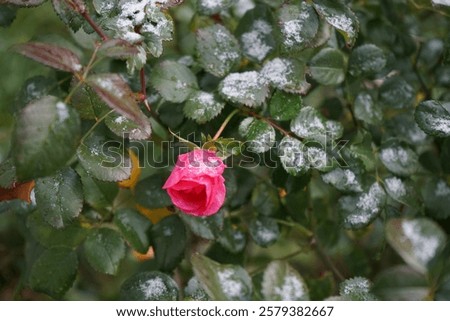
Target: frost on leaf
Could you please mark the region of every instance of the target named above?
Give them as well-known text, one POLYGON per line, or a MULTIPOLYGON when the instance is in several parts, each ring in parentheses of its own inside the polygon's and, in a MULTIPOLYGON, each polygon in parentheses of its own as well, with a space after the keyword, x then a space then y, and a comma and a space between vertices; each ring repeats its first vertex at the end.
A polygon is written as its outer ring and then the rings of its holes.
POLYGON ((117 113, 113 113, 108 115, 105 121, 105 123, 110 130, 115 134, 120 137, 127 137, 132 140, 141 140, 148 139, 151 135, 152 131, 149 119, 147 119, 144 126, 140 126, 133 121, 124 116, 117 113))
POLYGON ((224 10, 227 9, 237 2, 237 0, 198 0, 198 10, 202 13, 206 15, 211 15, 219 13, 224 10))
POLYGON ((201 284, 196 277, 192 277, 188 282, 188 283, 184 291, 185 295, 190 299, 197 301, 208 301, 209 299, 208 295, 202 287, 201 284))
POLYGON ((417 123, 422 130, 428 134, 433 136, 440 137, 450 137, 450 113, 449 109, 439 102, 430 100, 421 103, 417 108, 415 112, 415 118, 417 123))
POLYGON ((283 6, 280 10, 279 17, 280 28, 283 36, 283 45, 288 50, 296 50, 305 48, 315 37, 319 29, 319 20, 317 15, 312 6, 303 1, 300 6, 288 5, 283 6))
POLYGON ((254 21, 250 29, 241 35, 240 40, 244 54, 249 58, 257 61, 258 62, 262 62, 266 57, 274 48, 272 37, 272 26, 264 20, 260 19, 254 21))
POLYGON ((287 263, 283 261, 275 261, 270 263, 264 272, 262 286, 262 293, 265 300, 276 301, 288 301, 309 300, 309 296, 307 287, 303 279, 298 272, 287 263))
POLYGON ((283 139, 278 147, 278 155, 282 164, 283 168, 290 174, 294 176, 306 172, 309 168, 305 151, 306 147, 297 139, 290 137, 285 137, 283 139))
POLYGON ((220 114, 222 110, 225 106, 225 103, 215 96, 214 94, 202 91, 197 91, 189 98, 185 105, 183 110, 185 115, 189 118, 195 120, 197 123, 202 124, 207 122, 213 119, 220 114))
POLYGON ((360 179, 355 173, 355 172, 350 169, 343 169, 339 167, 321 176, 324 182, 330 184, 339 190, 345 192, 362 192, 363 190, 361 184, 360 179))
POLYGON ((304 106, 300 111, 297 117, 292 121, 290 126, 292 131, 299 136, 306 139, 320 142, 324 142, 327 136, 333 139, 337 139, 341 137, 343 133, 343 128, 340 123, 335 121, 327 120, 320 114, 318 110, 314 108, 309 106, 304 106))
POLYGON ((251 107, 256 107, 261 105, 265 100, 269 92, 268 86, 266 85, 264 80, 258 72, 254 71, 248 71, 250 72, 236 73, 229 74, 219 85, 219 90, 222 96, 226 99, 237 104, 242 104, 251 107))
POLYGON ((169 300, 173 301, 178 299, 178 287, 175 281, 167 275, 157 271, 150 272, 142 272, 135 275, 125 281, 121 288, 121 296, 122 300, 139 301, 167 301, 169 300))
POLYGON ((371 223, 376 218, 383 208, 385 202, 386 196, 385 192, 379 183, 374 183, 367 192, 361 193, 355 196, 344 196, 339 199, 339 207, 344 227, 351 229, 356 229, 364 227, 371 223))
POLYGON ((263 153, 269 150, 275 143, 275 129, 271 125, 264 121, 258 120, 252 117, 248 117, 242 121, 239 127, 239 131, 240 135, 244 137, 248 140, 249 148, 252 152, 259 153, 263 153))
POLYGON ((368 124, 373 125, 379 124, 383 118, 383 114, 381 108, 377 105, 372 96, 372 95, 367 92, 362 92, 357 95, 354 104, 354 112, 356 119, 363 121, 368 124))
POLYGON ((341 283, 339 292, 341 297, 345 300, 358 301, 369 301, 376 300, 376 297, 370 292, 372 286, 371 282, 367 279, 362 277, 354 277, 356 278, 348 279, 341 283))
POLYGON ((381 149, 380 154, 380 159, 387 169, 393 173, 400 176, 408 176, 414 174, 418 169, 420 165, 419 164, 418 157, 414 151, 408 147, 397 144, 391 144, 381 149))
POLYGON ((280 58, 275 58, 265 64, 261 71, 261 75, 265 81, 275 88, 292 93, 305 94, 310 87, 310 84, 306 82, 304 77, 305 73, 305 66, 300 63, 300 62, 288 59, 280 58))
POLYGON ((422 194, 425 204, 426 212, 433 217, 440 219, 445 219, 450 217, 450 187, 446 181, 442 178, 438 179, 435 178, 430 180, 423 186, 422 190, 422 194))

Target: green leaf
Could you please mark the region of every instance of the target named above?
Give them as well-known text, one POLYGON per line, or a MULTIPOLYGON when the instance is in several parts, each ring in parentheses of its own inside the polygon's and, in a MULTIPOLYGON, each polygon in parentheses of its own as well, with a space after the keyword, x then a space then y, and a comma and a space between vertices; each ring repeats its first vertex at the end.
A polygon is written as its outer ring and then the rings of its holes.
POLYGON ((345 58, 342 52, 336 49, 332 48, 324 48, 315 55, 311 60, 309 65, 309 69, 313 78, 319 83, 323 85, 335 85, 339 84, 343 82, 345 78, 346 67, 345 58))
POLYGON ((359 93, 356 98, 354 104, 354 112, 355 118, 364 122, 370 125, 376 125, 380 123, 383 119, 383 112, 370 93, 364 91, 359 93))
POLYGON ((356 301, 373 301, 378 299, 371 293, 372 283, 368 279, 361 277, 356 277, 354 278, 348 279, 341 283, 339 292, 341 297, 345 300, 356 301))
POLYGON ((348 46, 353 46, 355 42, 359 32, 359 22, 357 16, 353 13, 349 7, 340 0, 314 0, 313 5, 317 11, 327 22, 338 30, 344 37, 346 41, 348 46))
POLYGON ((151 73, 150 80, 152 84, 165 100, 171 102, 180 103, 186 101, 192 93, 194 93, 198 88, 198 86, 196 78, 192 71, 184 65, 174 61, 170 61, 166 60, 156 66, 151 73))
POLYGON ((251 60, 257 62, 261 62, 276 48, 276 42, 273 33, 274 20, 270 9, 267 5, 257 4, 253 9, 247 11, 244 16, 240 20, 236 32, 239 38, 243 54, 244 55, 251 60))
POLYGON ((46 77, 41 75, 29 78, 24 82, 21 89, 16 98, 16 102, 18 109, 21 109, 27 105, 31 102, 39 99, 45 96, 50 95, 58 96, 61 94, 58 89, 58 84, 56 80, 52 78, 46 77))
POLYGON ((41 5, 42 3, 46 1, 47 0, 2 0, 2 2, 16 5, 16 6, 27 7, 33 7, 41 5))
POLYGON ((218 238, 222 232, 224 221, 224 212, 220 210, 218 214, 206 217, 198 217, 191 215, 180 215, 180 216, 184 223, 188 226, 192 233, 202 238, 209 240, 214 240, 218 238))
POLYGON ((275 188, 267 184, 261 183, 256 186, 253 190, 252 197, 251 201, 253 206, 259 214, 266 216, 274 216, 279 209, 280 205, 279 197, 278 192, 275 188))
POLYGON ((111 275, 115 275, 118 273, 120 262, 125 258, 126 250, 124 241, 118 232, 114 230, 106 228, 97 229, 91 230, 83 245, 84 253, 88 262, 93 269, 99 272, 111 275))
POLYGON ((72 249, 62 248, 52 248, 45 251, 40 255, 31 268, 29 279, 31 288, 35 291, 44 293, 56 299, 62 298, 66 292, 70 289, 76 277, 78 265, 78 261, 76 253, 72 249))
POLYGON ((272 301, 305 301, 309 300, 308 289, 305 282, 299 273, 285 261, 274 261, 269 264, 264 272, 262 283, 262 293, 265 300, 272 301))
POLYGON ((83 206, 83 193, 80 178, 72 168, 68 167, 54 175, 36 180, 35 190, 37 207, 41 213, 43 213, 45 219, 52 227, 60 229, 71 224, 79 215, 83 206))
POLYGON ((300 137, 310 140, 320 142, 325 142, 328 136, 335 140, 339 138, 343 135, 343 128, 342 124, 336 121, 326 120, 320 113, 317 109, 309 106, 304 106, 300 111, 297 117, 292 121, 290 126, 292 131, 293 132, 300 137))
POLYGON ((223 225, 223 229, 219 236, 217 240, 221 246, 231 253, 236 254, 240 253, 244 250, 246 243, 246 236, 244 232, 238 227, 231 224, 230 220, 225 220, 223 225))
MULTIPOLYGON (((132 58, 140 54, 139 46, 134 45, 122 39, 108 39, 102 43, 99 49, 99 54, 112 58, 123 59, 132 58)), ((101 4, 108 5, 107 1, 96 0, 101 4)), ((109 3, 113 2, 117 2, 117 0, 108 1, 109 3)), ((94 4, 95 6, 95 1, 94 4)))
POLYGON ((362 77, 371 76, 383 70, 387 63, 387 59, 383 50, 375 45, 371 44, 365 44, 360 46, 353 50, 350 56, 349 61, 349 73, 356 77, 362 77))
POLYGON ((387 194, 393 199, 397 201, 413 208, 419 208, 420 206, 418 196, 411 182, 395 177, 389 177, 384 180, 384 184, 387 194))
POLYGON ((358 194, 354 196, 344 196, 339 199, 339 210, 343 226, 348 229, 357 229, 365 227, 374 221, 383 208, 386 200, 386 194, 385 192, 379 183, 374 183, 366 192, 358 194))
POLYGON ((96 12, 100 15, 107 15, 111 13, 116 7, 119 1, 117 0, 93 0, 92 3, 93 6, 96 12))
POLYGON ((450 112, 448 108, 444 107, 441 103, 437 101, 430 100, 420 103, 415 112, 415 118, 417 123, 422 130, 428 134, 432 136, 441 137, 450 137, 450 112))
POLYGON ((80 163, 87 173, 89 175, 97 179, 104 181, 121 181, 129 178, 131 174, 131 163, 128 155, 124 155, 123 145, 118 143, 114 144, 105 141, 104 138, 94 133, 94 134, 90 136, 78 147, 77 154, 80 163))
POLYGON ((269 104, 270 108, 270 113, 272 117, 276 120, 283 121, 287 121, 295 118, 298 114, 303 105, 301 96, 297 94, 292 94, 277 90, 272 97, 269 104))
POLYGON ((260 74, 263 79, 272 86, 276 88, 287 92, 301 94, 306 94, 311 85, 305 80, 306 65, 298 61, 284 58, 276 58, 266 62, 261 71, 260 74))
POLYGON ((117 113, 111 113, 106 117, 105 122, 108 128, 118 136, 124 138, 128 138, 131 140, 144 140, 149 139, 152 133, 152 130, 149 119, 142 120, 146 122, 144 127, 140 126, 133 121, 117 113))
POLYGON ((388 170, 394 174, 401 176, 409 176, 417 172, 419 168, 419 163, 417 154, 413 150, 406 146, 393 141, 385 144, 380 151, 379 157, 381 161, 388 170))
POLYGON ((4 5, 0 8, 0 27, 4 28, 8 27, 12 24, 16 17, 17 12, 17 8, 12 6, 4 5))
POLYGON ((239 126, 239 131, 240 135, 246 138, 247 140, 249 150, 256 153, 263 153, 269 150, 274 146, 276 133, 274 128, 268 123, 257 119, 252 117, 248 117, 241 122, 239 126))
POLYGON ((207 0, 198 0, 198 11, 203 14, 206 15, 213 15, 219 13, 224 10, 229 8, 231 6, 237 1, 235 0, 217 0, 213 1, 207 0))
POLYGON ((422 190, 422 195, 424 200, 425 208, 428 214, 433 217, 440 219, 447 219, 450 215, 450 186, 445 180, 433 178, 427 181, 425 185, 423 185, 422 190))
POLYGON ((111 108, 120 114, 126 117, 142 127, 144 131, 148 131, 149 125, 149 120, 141 110, 134 98, 134 94, 129 86, 119 74, 96 74, 88 77, 86 81, 94 90, 101 99, 111 108))
POLYGON ((44 220, 44 213, 36 211, 28 216, 26 225, 34 239, 35 239, 41 244, 46 247, 62 246, 70 248, 74 248, 81 244, 87 236, 88 230, 81 227, 79 223, 77 222, 61 229, 56 229, 44 220))
POLYGON ((102 116, 110 110, 107 104, 96 94, 92 88, 88 86, 83 84, 79 88, 75 90, 75 88, 79 84, 76 82, 72 82, 71 86, 71 90, 74 90, 71 100, 71 104, 80 114, 81 118, 85 119, 96 120, 102 116))
POLYGON ((257 71, 250 71, 249 72, 237 73, 230 73, 219 85, 219 92, 225 99, 237 104, 242 104, 251 107, 256 107, 262 105, 269 93, 269 89, 265 81, 257 71))
POLYGON ((387 131, 386 135, 396 137, 400 140, 405 142, 411 146, 419 147, 420 145, 424 145, 430 142, 431 138, 419 127, 414 118, 413 110, 409 110, 405 113, 401 113, 390 119, 386 123, 387 131))
POLYGON ((404 259, 407 264, 420 273, 426 273, 430 262, 436 256, 443 250, 447 240, 446 234, 437 223, 427 218, 419 218, 415 219, 392 219, 387 222, 386 227, 386 237, 389 243, 400 256, 404 259))
POLYGON ((381 87, 379 92, 380 98, 380 103, 385 106, 390 108, 397 109, 402 109, 406 108, 411 107, 415 97, 415 93, 413 88, 407 81, 400 77, 391 77, 386 80, 381 87))
POLYGON ((153 175, 138 182, 135 189, 136 201, 139 205, 149 209, 154 209, 166 207, 172 205, 171 200, 166 191, 162 189, 166 177, 159 175, 153 175))
POLYGON ((280 143, 278 147, 278 155, 282 164, 283 168, 290 174, 295 176, 301 174, 305 173, 309 170, 309 166, 307 160, 306 150, 306 146, 302 142, 297 139, 290 137, 284 137, 280 143))
POLYGON ((188 300, 201 301, 209 301, 210 299, 208 295, 205 291, 196 277, 194 276, 189 280, 185 289, 184 290, 185 295, 188 300))
POLYGON ((17 171, 18 178, 23 181, 37 177, 41 177, 53 174, 60 169, 71 159, 75 152, 80 136, 80 121, 77 112, 62 102, 58 98, 51 96, 47 96, 32 102, 21 111, 18 118, 14 140, 14 159, 17 171))
POLYGON ((183 258, 186 247, 186 231, 182 221, 177 215, 172 215, 165 218, 152 227, 152 238, 156 261, 158 268, 163 271, 171 271, 176 268, 183 258))
POLYGON ((191 259, 191 261, 195 275, 208 295, 214 300, 224 301, 227 300, 231 301, 236 300, 248 300, 251 298, 252 290, 252 284, 251 279, 247 272, 242 267, 234 265, 222 265, 206 257, 199 254, 194 254, 191 259))
POLYGON ((237 40, 224 26, 217 24, 206 28, 200 29, 197 32, 196 41, 197 39, 196 48, 200 63, 206 71, 218 77, 222 77, 229 73, 232 68, 240 61, 240 48, 237 40))
POLYGON ((121 300, 136 301, 174 301, 178 300, 179 292, 176 282, 166 274, 156 271, 149 272, 142 272, 135 275, 126 280, 122 285, 120 294, 121 300))
POLYGON ((278 21, 283 39, 283 47, 288 51, 295 51, 303 49, 308 46, 312 42, 319 30, 319 19, 317 14, 311 5, 304 2, 299 5, 285 5, 279 10, 278 21))
POLYGON ((63 23, 70 27, 73 32, 77 32, 80 29, 84 22, 84 20, 80 14, 79 14, 70 6, 69 1, 61 0, 52 0, 52 4, 54 9, 56 13, 63 23))
POLYGON ((83 67, 78 56, 68 49, 51 44, 36 42, 30 42, 14 46, 13 50, 31 59, 56 69, 73 73, 80 72, 83 67))
POLYGON ((427 279, 421 274, 417 272, 405 265, 401 265, 385 269, 379 274, 374 281, 373 291, 381 300, 398 301, 421 301, 426 299, 429 291, 427 279))
POLYGON ((338 167, 328 173, 322 174, 322 178, 325 183, 330 184, 340 191, 345 192, 361 192, 363 191, 362 187, 361 178, 355 171, 350 168, 342 168, 338 167))
POLYGON ((114 215, 114 222, 119 229, 126 241, 136 250, 141 253, 146 253, 150 245, 150 241, 148 236, 148 232, 152 225, 151 221, 146 218, 138 212, 132 209, 128 208, 124 208, 117 211, 114 215))
POLYGON ((0 187, 3 188, 9 188, 17 181, 16 174, 16 169, 12 160, 13 159, 8 159, 6 160, 0 164, 0 187))
POLYGON ((266 217, 259 217, 254 219, 250 222, 249 229, 250 234, 256 244, 262 247, 268 247, 274 244, 280 237, 280 231, 277 223, 274 219, 266 217))
POLYGON ((214 94, 202 91, 195 91, 190 97, 186 103, 183 109, 185 115, 189 118, 195 120, 199 124, 203 124, 213 119, 219 115, 225 106, 225 103, 218 97, 214 94))

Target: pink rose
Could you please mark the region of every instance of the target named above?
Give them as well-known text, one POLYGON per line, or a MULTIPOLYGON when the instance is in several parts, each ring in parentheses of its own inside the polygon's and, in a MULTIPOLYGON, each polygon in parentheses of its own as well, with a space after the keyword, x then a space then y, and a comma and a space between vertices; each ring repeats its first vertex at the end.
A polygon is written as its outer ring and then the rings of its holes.
POLYGON ((187 214, 191 214, 197 216, 209 216, 218 212, 224 202, 225 198, 226 190, 224 182, 225 181, 222 175, 226 166, 220 158, 216 156, 215 152, 197 149, 188 153, 179 155, 175 168, 165 183, 162 189, 166 189, 174 205, 187 214))

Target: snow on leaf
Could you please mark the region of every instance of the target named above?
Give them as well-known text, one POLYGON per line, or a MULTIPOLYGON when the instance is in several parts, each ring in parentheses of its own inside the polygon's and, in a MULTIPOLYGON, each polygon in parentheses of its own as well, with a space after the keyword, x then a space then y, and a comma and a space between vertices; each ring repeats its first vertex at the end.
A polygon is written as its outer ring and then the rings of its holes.
POLYGON ((258 72, 254 71, 248 71, 250 72, 236 73, 231 73, 220 83, 219 90, 222 96, 226 99, 232 102, 245 105, 251 107, 256 107, 261 105, 265 100, 269 92, 268 88, 264 80, 258 72))
POLYGON ((392 144, 381 149, 380 154, 380 159, 387 169, 393 173, 400 176, 407 176, 415 173, 419 167, 418 157, 414 151, 408 147, 397 144, 392 144))
POLYGON ((271 125, 266 122, 256 119, 252 117, 244 118, 239 127, 239 131, 240 135, 248 139, 249 149, 256 153, 263 153, 269 150, 275 143, 275 129, 271 125))
POLYGON ((244 54, 251 59, 253 59, 259 62, 263 61, 268 54, 275 48, 268 37, 272 34, 272 26, 264 20, 260 19, 253 22, 252 26, 249 31, 242 34, 240 38, 244 54))
POLYGON ((265 64, 261 71, 261 75, 265 80, 267 82, 274 87, 289 92, 302 94, 306 93, 310 86, 304 78, 305 71, 305 67, 298 62, 289 59, 281 58, 275 58, 265 64))
POLYGON ((225 107, 225 103, 218 99, 214 94, 202 91, 198 91, 191 95, 191 96, 186 103, 183 110, 185 115, 189 118, 195 120, 197 123, 202 124, 207 122, 213 119, 220 114, 224 107, 225 107))
POLYGON ((355 172, 350 169, 343 169, 339 167, 330 172, 323 174, 322 178, 324 182, 332 185, 341 191, 346 192, 363 192, 362 188, 360 178, 356 176, 355 172))
POLYGON ((449 110, 444 107, 440 102, 431 100, 420 103, 415 112, 415 117, 416 121, 421 129, 428 134, 433 136, 442 137, 446 137, 450 136, 450 114, 449 110))

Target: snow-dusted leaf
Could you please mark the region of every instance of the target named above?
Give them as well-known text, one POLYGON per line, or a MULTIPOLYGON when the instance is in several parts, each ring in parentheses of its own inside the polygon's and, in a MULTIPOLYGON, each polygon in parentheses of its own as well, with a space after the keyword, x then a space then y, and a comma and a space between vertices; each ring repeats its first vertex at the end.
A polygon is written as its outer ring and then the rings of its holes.
POLYGON ((357 96, 354 103, 354 112, 356 119, 363 121, 370 125, 375 125, 381 122, 383 118, 383 114, 381 109, 374 99, 370 93, 366 92, 360 92, 357 96))
POLYGON ((134 97, 132 90, 122 77, 118 74, 95 74, 87 78, 87 82, 95 91, 100 98, 111 108, 122 115, 133 121, 144 129, 148 126, 148 119, 139 107, 134 97))
POLYGON ((201 301, 206 301, 210 300, 209 296, 208 295, 203 288, 201 284, 195 276, 188 280, 187 285, 184 290, 185 295, 188 300, 201 301))
POLYGON ((389 243, 404 260, 406 263, 419 272, 423 273, 427 273, 428 265, 432 259, 442 251, 447 241, 447 237, 445 233, 437 223, 427 218, 418 218, 414 219, 392 219, 386 223, 386 236, 389 243))
POLYGON ((240 61, 240 48, 237 39, 232 35, 228 29, 221 25, 215 23, 215 25, 198 30, 196 40, 197 40, 196 47, 200 63, 206 71, 218 77, 222 77, 229 73, 232 68, 240 61))
POLYGON ((306 152, 306 146, 304 146, 302 142, 297 139, 290 137, 283 138, 278 147, 278 155, 282 164, 283 168, 290 174, 294 176, 300 174, 307 172, 309 168, 306 152))
POLYGON ((1 1, 0 2, 1 4, 6 3, 12 4, 23 7, 32 7, 41 5, 42 3, 46 1, 47 0, 3 0, 1 1))
POLYGON ((295 118, 298 114, 300 110, 303 105, 301 96, 298 94, 292 94, 277 90, 272 97, 269 104, 270 108, 270 113, 272 117, 276 120, 286 121, 295 118))
POLYGON ((380 103, 384 106, 395 109, 402 109, 406 108, 411 107, 415 97, 415 92, 413 88, 406 80, 401 77, 396 76, 389 78, 384 82, 379 91, 380 103))
POLYGON ((150 124, 150 120, 147 120, 144 127, 138 125, 133 121, 117 113, 112 113, 105 118, 105 123, 109 129, 117 135, 121 137, 126 137, 132 140, 143 140, 147 139, 151 136, 152 130, 150 124))
POLYGON ((395 137, 400 140, 405 142, 411 146, 419 146, 428 143, 431 139, 418 125, 415 120, 413 111, 408 111, 408 112, 399 114, 394 117, 389 119, 386 123, 387 130, 386 135, 390 136, 395 137))
POLYGON ((51 44, 38 42, 27 42, 29 43, 20 44, 13 47, 13 50, 31 59, 56 69, 73 73, 79 72, 83 69, 79 57, 74 53, 68 49, 51 44))
POLYGON ((379 183, 374 183, 369 189, 368 191, 352 196, 344 196, 339 199, 339 208, 342 220, 343 226, 349 229, 356 229, 364 227, 371 223, 376 218, 383 208, 386 198, 386 194, 385 192, 379 183))
POLYGON ((446 181, 442 179, 438 179, 434 178, 429 180, 422 188, 422 195, 424 200, 426 212, 431 216, 440 219, 447 219, 450 215, 450 186, 446 181))
POLYGON ((151 83, 158 91, 164 99, 171 102, 180 103, 186 101, 192 93, 194 93, 198 88, 197 79, 191 70, 184 65, 174 61, 166 60, 159 64, 152 70, 150 78, 151 83))
POLYGON ((440 102, 431 100, 420 103, 415 112, 415 118, 417 123, 422 130, 428 134, 433 136, 440 137, 450 137, 450 113, 449 109, 444 107, 440 102))
POLYGON ((186 103, 183 109, 185 116, 196 121, 198 124, 203 124, 213 119, 219 115, 225 106, 225 103, 218 97, 214 94, 202 91, 195 91, 190 97, 186 103))
POLYGON ((340 296, 345 300, 358 301, 372 301, 377 299, 371 292, 372 284, 368 279, 361 277, 356 277, 354 278, 348 279, 341 283, 339 291, 340 296))
POLYGON ((418 196, 412 185, 409 181, 396 177, 387 177, 384 181, 385 190, 390 197, 395 200, 413 208, 419 208, 420 206, 418 200, 418 196))
POLYGON ((241 19, 237 28, 236 33, 240 41, 243 53, 249 59, 256 62, 261 62, 275 49, 276 45, 273 29, 274 21, 271 10, 267 5, 258 4, 251 10, 247 11, 243 18, 241 19))
POLYGON ((265 63, 260 73, 261 73, 262 78, 272 86, 281 90, 292 93, 305 94, 311 86, 306 80, 305 77, 306 68, 305 64, 295 60, 283 58, 276 58, 265 63))
POLYGON ((150 272, 142 272, 135 275, 126 280, 121 287, 120 296, 122 300, 137 301, 174 301, 178 300, 179 290, 176 282, 172 278, 165 274, 158 271, 152 271, 150 272))
POLYGON ((300 5, 285 5, 280 9, 278 19, 282 35, 283 35, 283 46, 289 51, 303 49, 309 45, 316 35, 319 29, 319 19, 317 14, 311 5, 303 1, 300 5))
POLYGON ((198 4, 197 2, 199 12, 206 15, 213 15, 219 13, 224 10, 229 8, 234 4, 235 4, 237 0, 198 0, 198 4))
POLYGON ((23 181, 38 177, 42 177, 53 174, 57 171, 64 167, 74 154, 80 138, 80 120, 77 112, 55 97, 51 96, 46 96, 34 101, 33 101, 20 111, 18 118, 14 140, 14 147, 13 154, 18 178, 23 181))
POLYGON ((313 78, 318 82, 323 85, 335 85, 343 82, 345 78, 346 67, 345 58, 342 52, 336 49, 332 48, 324 48, 315 55, 311 60, 309 66, 310 71, 313 78))
POLYGON ((52 4, 54 9, 56 13, 63 23, 70 27, 73 32, 77 32, 81 27, 85 21, 81 15, 74 10, 69 1, 61 0, 52 0, 52 4))
POLYGON ((387 60, 386 56, 382 49, 372 44, 365 44, 358 47, 353 50, 350 56, 348 69, 350 74, 356 77, 361 77, 370 76, 375 74, 380 71, 386 66, 387 60))
POLYGON ((262 216, 254 219, 250 222, 249 229, 250 234, 256 244, 262 247, 267 247, 275 243, 279 239, 280 235, 280 231, 277 223, 274 219, 267 217, 262 216))
POLYGON ((145 65, 147 61, 147 54, 146 50, 145 45, 141 44, 142 45, 134 45, 137 50, 137 54, 136 54, 127 58, 127 70, 129 74, 133 74, 137 70, 141 70, 145 65))
POLYGON ((239 131, 240 135, 246 138, 249 145, 250 150, 256 153, 263 153, 269 150, 275 143, 275 135, 276 137, 275 129, 268 123, 261 120, 256 119, 252 117, 248 117, 242 121, 239 127, 239 131))
POLYGON ((119 0, 92 0, 92 4, 96 12, 100 15, 107 15, 113 11, 117 6, 119 0))
POLYGON ((247 243, 246 234, 238 227, 232 224, 229 220, 225 220, 223 226, 222 230, 217 241, 224 248, 229 252, 234 254, 241 253, 244 249, 247 243))
POLYGON ((113 145, 109 144, 101 137, 94 134, 89 137, 78 147, 77 154, 79 161, 88 174, 93 177, 103 181, 121 181, 129 178, 131 174, 130 158, 122 153, 123 149, 120 145, 113 145))
POLYGON ((101 228, 91 230, 83 245, 83 249, 87 260, 92 268, 99 272, 111 275, 116 275, 119 269, 119 265, 124 258, 126 253, 126 249, 124 241, 121 236, 117 231, 107 228, 101 228))
POLYGON ((408 176, 416 173, 420 166, 417 154, 410 148, 404 145, 395 142, 391 142, 384 145, 381 149, 379 155, 381 161, 390 172, 399 176, 408 176))
POLYGON ((291 266, 285 261, 274 261, 269 264, 264 272, 262 283, 262 293, 265 300, 274 301, 301 301, 310 299, 307 286, 300 274, 291 266))
POLYGON ((252 290, 252 282, 250 277, 246 271, 242 267, 234 265, 222 265, 206 257, 199 254, 194 254, 191 259, 191 261, 195 275, 202 285, 207 294, 214 300, 218 300, 222 301, 227 300, 248 300, 251 298, 252 290))
POLYGON ((337 121, 327 120, 322 116, 318 110, 310 106, 304 106, 300 111, 298 115, 291 123, 290 127, 292 131, 299 136, 306 139, 321 142, 325 142, 327 136, 333 139, 337 139, 343 136, 343 128, 341 124, 337 121))
POLYGON ((330 184, 339 190, 343 192, 361 192, 363 191, 361 183, 361 178, 351 169, 347 168, 343 169, 344 168, 337 167, 337 168, 327 173, 321 175, 324 182, 330 184))
POLYGON ((145 9, 145 19, 140 29, 140 33, 144 36, 144 42, 148 50, 153 56, 158 57, 162 55, 163 51, 163 41, 168 41, 172 40, 172 36, 174 29, 174 25, 171 16, 162 12, 159 8, 153 5, 148 5, 145 9))
POLYGON ((73 220, 79 216, 83 206, 83 192, 80 178, 74 170, 70 168, 67 168, 54 175, 36 180, 35 194, 37 206, 46 221, 52 226, 59 229, 71 224, 73 220))
POLYGON ((337 29, 344 37, 346 41, 348 46, 353 46, 355 42, 358 35, 359 29, 359 22, 357 16, 353 13, 349 7, 340 0, 314 0, 313 4, 318 13, 331 25, 337 29))
POLYGON ((220 83, 219 88, 220 93, 225 99, 237 104, 242 104, 251 107, 256 107, 262 105, 269 93, 269 89, 265 82, 264 78, 257 71, 251 71, 247 72, 230 74, 220 83))

